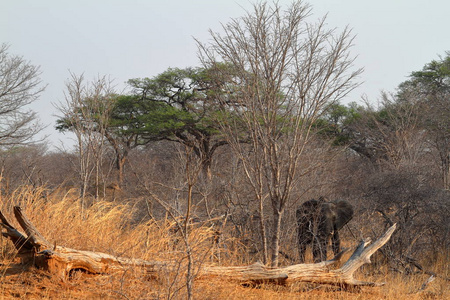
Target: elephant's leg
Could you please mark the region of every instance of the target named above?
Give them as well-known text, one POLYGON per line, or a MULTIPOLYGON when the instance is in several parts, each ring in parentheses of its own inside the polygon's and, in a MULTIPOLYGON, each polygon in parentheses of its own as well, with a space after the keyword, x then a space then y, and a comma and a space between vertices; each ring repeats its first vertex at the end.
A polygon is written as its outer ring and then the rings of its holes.
POLYGON ((337 255, 340 251, 341 247, 340 246, 340 239, 339 234, 337 230, 335 230, 333 235, 332 236, 332 248, 334 255, 337 255))
POLYGON ((298 237, 298 243, 299 259, 301 263, 305 262, 305 257, 307 245, 311 244, 312 240, 312 236, 310 232, 306 229, 308 228, 299 228, 298 237))
POLYGON ((299 256, 299 261, 300 263, 304 263, 305 261, 305 256, 306 252, 307 244, 306 242, 299 242, 298 246, 299 256))

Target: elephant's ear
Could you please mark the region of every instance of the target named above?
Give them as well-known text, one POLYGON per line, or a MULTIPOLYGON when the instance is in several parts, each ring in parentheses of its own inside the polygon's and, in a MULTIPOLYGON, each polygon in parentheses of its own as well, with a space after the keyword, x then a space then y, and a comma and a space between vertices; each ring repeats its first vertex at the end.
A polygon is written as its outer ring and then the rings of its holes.
POLYGON ((336 227, 338 231, 340 229, 352 219, 354 213, 353 206, 349 203, 348 202, 343 200, 340 200, 335 203, 336 213, 336 227))

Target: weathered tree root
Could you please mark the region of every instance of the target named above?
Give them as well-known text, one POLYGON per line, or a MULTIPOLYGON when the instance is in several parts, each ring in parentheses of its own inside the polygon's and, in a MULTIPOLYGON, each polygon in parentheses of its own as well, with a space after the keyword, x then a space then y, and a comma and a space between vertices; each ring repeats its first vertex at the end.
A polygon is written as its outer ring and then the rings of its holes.
MULTIPOLYGON (((65 278, 74 270, 82 270, 94 274, 104 274, 119 271, 131 267, 140 267, 155 277, 162 271, 170 267, 172 263, 168 262, 150 261, 118 257, 99 252, 85 251, 52 245, 44 238, 23 213, 20 207, 16 206, 13 211, 18 222, 25 232, 27 237, 12 226, 0 211, 1 224, 7 231, 1 233, 13 242, 23 263, 32 263, 37 267, 46 270, 55 275, 65 278)), ((200 278, 218 277, 245 283, 257 284, 265 282, 271 283, 284 284, 295 282, 310 282, 346 286, 379 286, 385 284, 356 280, 353 276, 354 272, 364 264, 370 263, 370 256, 386 243, 390 238, 396 227, 395 223, 374 243, 369 246, 370 240, 362 241, 348 260, 341 268, 333 270, 330 267, 341 259, 345 251, 330 260, 313 264, 300 264, 277 268, 270 268, 258 263, 247 266, 233 266, 229 267, 213 266, 204 266, 199 274, 200 278)))

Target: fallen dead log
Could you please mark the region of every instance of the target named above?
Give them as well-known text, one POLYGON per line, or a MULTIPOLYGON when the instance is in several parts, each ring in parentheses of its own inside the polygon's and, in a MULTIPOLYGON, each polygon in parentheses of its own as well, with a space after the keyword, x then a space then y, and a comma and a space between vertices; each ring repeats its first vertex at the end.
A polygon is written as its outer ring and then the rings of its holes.
POLYGON ((345 250, 332 259, 327 261, 311 264, 300 264, 277 268, 270 268, 258 263, 249 266, 231 267, 223 267, 219 266, 213 267, 204 267, 202 277, 213 276, 227 277, 231 279, 243 282, 274 282, 284 284, 298 281, 319 283, 348 286, 380 286, 384 284, 357 280, 353 276, 354 272, 364 264, 370 263, 370 256, 374 253, 389 240, 396 227, 395 223, 374 243, 369 246, 370 240, 363 241, 359 244, 353 254, 341 268, 333 270, 330 267, 338 262, 343 255, 345 250))
MULTIPOLYGON (((7 230, 1 233, 13 242, 23 263, 33 263, 36 267, 41 268, 65 279, 73 270, 82 270, 94 274, 103 274, 123 270, 129 267, 141 267, 152 276, 157 277, 158 273, 173 265, 169 262, 150 261, 112 256, 105 253, 79 250, 53 245, 45 239, 23 213, 20 207, 15 206, 14 214, 25 234, 15 229, 0 211, 1 226, 7 230)), ((300 264, 277 268, 270 268, 258 263, 247 266, 233 266, 229 267, 217 266, 203 266, 199 276, 203 278, 218 277, 241 282, 256 284, 264 282, 283 284, 302 281, 347 286, 379 286, 384 284, 357 280, 353 276, 354 272, 364 264, 370 263, 370 256, 386 243, 390 238, 396 227, 395 223, 372 245, 369 240, 361 242, 347 262, 337 269, 330 268, 342 258, 344 251, 331 260, 312 264, 300 264)))
POLYGON ((150 277, 156 277, 159 272, 170 264, 166 262, 152 261, 148 261, 114 256, 109 254, 98 252, 80 250, 54 245, 47 241, 23 213, 20 207, 16 206, 14 209, 14 214, 19 224, 27 235, 14 228, 1 211, 0 214, 1 226, 6 229, 6 232, 2 232, 2 235, 9 238, 13 243, 23 264, 27 264, 31 263, 38 268, 46 270, 53 274, 65 279, 73 270, 81 270, 93 274, 104 274, 122 270, 132 267, 142 267, 150 277))

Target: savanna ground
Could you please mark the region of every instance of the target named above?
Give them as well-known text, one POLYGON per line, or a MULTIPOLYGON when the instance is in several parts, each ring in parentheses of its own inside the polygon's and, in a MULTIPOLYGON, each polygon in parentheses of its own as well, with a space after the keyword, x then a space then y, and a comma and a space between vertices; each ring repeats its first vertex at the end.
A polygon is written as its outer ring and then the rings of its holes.
MULTIPOLYGON (((15 256, 16 252, 10 241, 4 238, 0 239, 1 251, 1 271, 0 299, 186 299, 185 281, 186 257, 184 246, 177 238, 173 220, 137 222, 133 221, 133 206, 104 201, 94 201, 81 211, 81 202, 71 193, 54 192, 50 195, 45 195, 45 190, 24 187, 7 197, 1 199, 1 211, 12 219, 12 207, 17 204, 24 208, 25 213, 47 239, 57 244, 78 249, 104 252, 119 256, 140 258, 148 260, 171 261, 176 262, 173 268, 155 278, 138 269, 126 268, 122 272, 106 275, 96 275, 79 272, 72 273, 69 278, 63 280, 40 270, 18 264, 18 260, 15 256)), ((422 284, 431 276, 426 274, 400 274, 381 264, 363 266, 357 273, 356 278, 377 282, 387 282, 383 287, 364 287, 359 289, 345 290, 338 287, 307 283, 296 283, 288 286, 264 285, 251 287, 218 278, 196 278, 193 293, 195 299, 396 299, 450 299, 450 289, 448 279, 448 259, 443 254, 425 267, 439 276, 424 289, 420 291, 422 284)), ((224 233, 220 248, 212 245, 215 229, 208 223, 190 229, 189 243, 193 250, 195 272, 204 264, 239 265, 255 262, 251 256, 245 253, 241 242, 224 233)))

